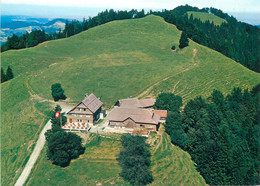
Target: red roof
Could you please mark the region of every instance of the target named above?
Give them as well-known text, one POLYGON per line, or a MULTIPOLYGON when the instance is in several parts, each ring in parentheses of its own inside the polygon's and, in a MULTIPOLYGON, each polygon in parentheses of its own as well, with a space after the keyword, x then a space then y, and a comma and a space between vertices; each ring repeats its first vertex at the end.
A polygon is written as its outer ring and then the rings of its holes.
POLYGON ((159 115, 161 117, 167 117, 167 110, 154 110, 154 112, 153 110, 154 114, 159 115))

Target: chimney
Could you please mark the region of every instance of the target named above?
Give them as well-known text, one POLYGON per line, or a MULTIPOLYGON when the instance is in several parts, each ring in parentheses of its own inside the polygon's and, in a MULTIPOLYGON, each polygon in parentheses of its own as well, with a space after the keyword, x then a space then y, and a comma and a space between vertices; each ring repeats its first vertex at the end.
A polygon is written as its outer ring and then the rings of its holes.
POLYGON ((88 94, 85 94, 85 97, 88 97, 88 94))

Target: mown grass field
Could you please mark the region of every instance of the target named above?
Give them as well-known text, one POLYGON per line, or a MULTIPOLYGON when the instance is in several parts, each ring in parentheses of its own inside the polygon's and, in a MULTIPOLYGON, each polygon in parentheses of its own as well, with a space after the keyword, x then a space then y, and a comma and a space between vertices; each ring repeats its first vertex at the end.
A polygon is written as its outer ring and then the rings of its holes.
POLYGON ((192 13, 193 15, 194 20, 195 18, 199 19, 203 22, 206 22, 207 20, 214 23, 216 25, 220 25, 225 22, 227 22, 227 21, 219 17, 212 14, 207 13, 203 12, 198 12, 191 11, 187 12, 188 16, 189 18, 192 13))
POLYGON ((15 75, 15 79, 1 84, 2 94, 1 124, 2 146, 2 183, 8 185, 16 180, 26 159, 30 153, 38 134, 46 118, 42 110, 44 106, 37 105, 38 101, 30 96, 29 91, 34 92, 44 98, 51 99, 51 92, 50 88, 53 83, 61 83, 68 98, 73 102, 78 102, 82 100, 85 93, 93 93, 101 98, 107 108, 112 105, 119 99, 139 95, 143 92, 142 97, 154 96, 163 91, 171 91, 183 97, 185 103, 190 99, 199 95, 206 96, 211 93, 214 88, 224 92, 230 92, 236 86, 251 88, 260 82, 258 74, 245 68, 241 65, 217 52, 190 41, 190 46, 182 50, 171 51, 171 45, 177 46, 181 32, 173 25, 166 23, 162 18, 155 16, 148 16, 142 19, 115 21, 99 26, 66 39, 45 42, 33 48, 3 52, 1 65, 5 70, 10 64, 15 75))
POLYGON ((173 145, 171 142, 169 135, 164 132, 164 128, 162 125, 160 128, 159 135, 153 135, 149 136, 149 140, 151 144, 152 160, 152 169, 153 175, 155 179, 151 185, 157 186, 158 185, 198 185, 203 186, 201 185, 206 185, 204 178, 200 175, 195 166, 189 154, 178 147, 173 145))
MULTIPOLYGON (((120 135, 116 134, 102 134, 99 140, 96 134, 91 134, 87 141, 85 153, 81 155, 79 159, 73 160, 69 166, 65 168, 61 168, 52 164, 46 157, 46 146, 44 149, 26 185, 94 185, 98 184, 107 185, 129 185, 129 183, 124 181, 119 175, 121 169, 116 158, 121 148, 120 135)), ((150 185, 205 185, 205 181, 196 170, 194 165, 188 153, 185 152, 179 148, 172 145, 170 141, 169 137, 166 133, 162 133, 162 136, 156 135, 151 136, 149 140, 153 143, 151 150, 152 154, 152 169, 154 178, 154 182, 150 185)))

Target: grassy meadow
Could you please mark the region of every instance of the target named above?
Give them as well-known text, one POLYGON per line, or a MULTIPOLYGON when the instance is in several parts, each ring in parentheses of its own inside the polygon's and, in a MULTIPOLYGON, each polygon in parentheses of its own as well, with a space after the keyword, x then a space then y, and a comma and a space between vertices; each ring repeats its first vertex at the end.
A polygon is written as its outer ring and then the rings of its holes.
POLYGON ((187 12, 188 16, 189 18, 192 13, 194 19, 196 18, 201 20, 202 22, 206 22, 207 20, 214 23, 216 25, 220 25, 225 22, 227 22, 227 21, 219 17, 212 14, 207 13, 203 12, 197 12, 191 11, 187 12))
POLYGON ((27 76, 20 76, 1 85, 1 153, 1 169, 2 185, 13 185, 16 179, 17 179, 26 163, 28 160, 38 136, 46 121, 46 114, 48 109, 45 103, 41 103, 37 102, 31 98, 26 85, 27 76))
MULTIPOLYGON (((175 82, 180 82, 177 86, 191 88, 179 74, 184 71, 189 74, 193 69, 194 73, 189 78, 196 78, 196 82, 193 81, 191 86, 198 87, 209 83, 213 78, 209 79, 203 74, 212 71, 220 80, 224 79, 236 70, 238 73, 229 79, 231 86, 238 80, 241 86, 253 86, 259 82, 259 78, 258 74, 248 70, 230 59, 216 52, 190 41, 190 46, 182 50, 171 51, 171 45, 177 46, 181 32, 173 25, 166 23, 162 18, 152 15, 141 19, 114 21, 91 29, 66 39, 45 42, 33 48, 16 51, 5 52, 2 58, 4 67, 11 64, 16 74, 32 73, 29 83, 33 90, 42 97, 51 99, 50 88, 53 83, 59 82, 65 90, 65 94, 72 100, 76 102, 81 101, 85 93, 93 93, 100 97, 105 104, 109 106, 116 102, 116 100, 132 96, 136 96, 147 89, 151 86, 165 78, 172 76, 175 82), (239 76, 241 71, 245 71, 244 77, 239 76)), ((225 86, 220 85, 218 88, 223 91, 231 91, 225 86)), ((162 84, 163 89, 154 90, 155 93, 165 90, 162 84)), ((208 88, 210 92, 214 87, 208 88)))
MULTIPOLYGON (((260 82, 259 75, 217 52, 191 41, 189 46, 182 50, 178 49, 178 44, 181 33, 175 26, 167 23, 160 17, 151 15, 141 19, 114 21, 91 29, 69 38, 45 42, 35 47, 26 49, 8 51, 1 54, 1 65, 5 70, 9 64, 13 70, 15 78, 1 85, 2 101, 1 117, 2 157, 2 185, 9 185, 14 183, 21 171, 31 151, 41 129, 46 121, 46 111, 47 103, 40 102, 30 95, 30 91, 41 97, 51 99, 51 84, 56 83, 61 83, 66 95, 71 102, 78 102, 82 100, 85 93, 93 93, 103 101, 106 107, 110 107, 119 99, 137 96, 143 93, 142 97, 154 97, 159 93, 164 91, 173 92, 183 97, 185 103, 197 95, 208 96, 214 88, 227 93, 237 86, 244 88, 251 88, 260 82), (172 45, 176 46, 176 50, 171 50, 172 45)), ((71 169, 68 173, 76 172, 76 164, 73 169, 73 163, 80 164, 85 161, 79 159, 72 163, 67 169, 71 169)), ((119 167, 112 163, 114 173, 106 178, 114 177, 119 171, 119 167)), ((36 183, 33 177, 40 179, 37 169, 28 183, 36 183)), ((46 167, 48 163, 42 153, 40 160, 46 167)), ((62 181, 62 174, 57 172, 56 179, 62 181)), ((92 163, 93 167, 98 169, 99 164, 92 163)), ((53 171, 57 171, 58 167, 52 167, 53 171)), ((114 182, 122 183, 116 178, 114 182)), ((44 174, 49 175, 46 168, 44 174)), ((39 162, 36 166, 43 166, 39 162)))

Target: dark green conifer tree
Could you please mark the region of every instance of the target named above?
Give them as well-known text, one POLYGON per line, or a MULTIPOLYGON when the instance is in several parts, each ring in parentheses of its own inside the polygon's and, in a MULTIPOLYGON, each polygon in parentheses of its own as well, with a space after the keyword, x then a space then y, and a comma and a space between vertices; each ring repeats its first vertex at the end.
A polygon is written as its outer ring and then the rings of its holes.
POLYGON ((6 79, 9 80, 14 78, 14 76, 12 70, 10 66, 8 66, 6 74, 6 79))
POLYGON ((181 37, 179 41, 179 48, 181 49, 187 46, 188 46, 189 42, 187 35, 184 31, 183 31, 181 35, 181 37))

